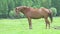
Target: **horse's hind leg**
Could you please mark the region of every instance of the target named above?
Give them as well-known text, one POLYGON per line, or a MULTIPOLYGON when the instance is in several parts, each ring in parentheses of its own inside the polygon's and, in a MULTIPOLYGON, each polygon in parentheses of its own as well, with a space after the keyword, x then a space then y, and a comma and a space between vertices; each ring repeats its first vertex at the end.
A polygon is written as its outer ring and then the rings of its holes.
POLYGON ((46 30, 48 26, 50 30, 50 23, 48 19, 49 18, 45 18, 46 26, 46 30))
POLYGON ((29 27, 29 29, 32 29, 32 26, 31 19, 32 18, 28 17, 29 27))

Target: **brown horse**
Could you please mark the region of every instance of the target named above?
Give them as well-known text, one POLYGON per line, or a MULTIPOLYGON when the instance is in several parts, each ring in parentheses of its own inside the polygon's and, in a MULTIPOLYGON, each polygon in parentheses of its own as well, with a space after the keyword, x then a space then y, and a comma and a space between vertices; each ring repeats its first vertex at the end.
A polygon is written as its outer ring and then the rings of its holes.
POLYGON ((15 11, 16 9, 16 15, 20 14, 18 13, 21 12, 28 18, 29 28, 30 29, 32 29, 32 26, 31 19, 35 19, 44 18, 46 23, 46 28, 49 27, 50 29, 50 23, 48 19, 49 16, 52 23, 52 14, 51 10, 50 10, 46 8, 35 8, 24 6, 18 6, 20 7, 16 7, 15 11))

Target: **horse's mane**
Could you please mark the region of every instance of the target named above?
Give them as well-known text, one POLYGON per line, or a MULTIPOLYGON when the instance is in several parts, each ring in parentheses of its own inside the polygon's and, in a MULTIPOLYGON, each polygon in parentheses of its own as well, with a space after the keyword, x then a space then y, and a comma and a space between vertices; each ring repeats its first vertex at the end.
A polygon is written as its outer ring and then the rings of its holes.
POLYGON ((19 6, 15 8, 28 8, 37 9, 39 8, 35 8, 28 6, 19 6))
POLYGON ((18 6, 17 8, 23 7, 26 8, 33 8, 29 6, 18 6))

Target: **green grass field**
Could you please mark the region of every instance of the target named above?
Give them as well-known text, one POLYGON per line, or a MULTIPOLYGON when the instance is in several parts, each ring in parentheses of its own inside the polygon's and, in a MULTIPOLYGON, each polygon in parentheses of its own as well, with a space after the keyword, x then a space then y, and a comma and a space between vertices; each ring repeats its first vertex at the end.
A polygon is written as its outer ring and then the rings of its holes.
POLYGON ((32 23, 33 29, 30 30, 28 26, 28 22, 26 18, 22 19, 0 19, 0 34, 60 34, 60 30, 52 28, 52 27, 56 26, 60 26, 60 18, 58 17, 54 17, 53 22, 51 24, 51 29, 45 29, 45 24, 44 19, 34 19, 36 20, 32 19, 32 23))

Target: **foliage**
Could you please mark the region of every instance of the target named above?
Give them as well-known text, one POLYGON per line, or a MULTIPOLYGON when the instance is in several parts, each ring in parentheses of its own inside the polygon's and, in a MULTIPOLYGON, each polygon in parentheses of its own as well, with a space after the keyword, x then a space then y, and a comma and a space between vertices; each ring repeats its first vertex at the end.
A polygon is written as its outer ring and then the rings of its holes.
POLYGON ((51 5, 51 6, 56 8, 57 10, 57 16, 60 16, 60 0, 52 0, 51 5))
POLYGON ((18 16, 16 16, 15 10, 11 10, 9 14, 10 18, 14 18, 12 19, 17 18, 25 18, 25 17, 23 13, 18 14, 18 16))
POLYGON ((56 16, 57 12, 57 9, 53 7, 49 8, 52 10, 53 14, 53 16, 56 16))
POLYGON ((10 11, 9 15, 11 19, 12 18, 15 18, 16 16, 14 11, 10 11))
POLYGON ((22 13, 20 13, 20 18, 25 18, 25 15, 22 13))

